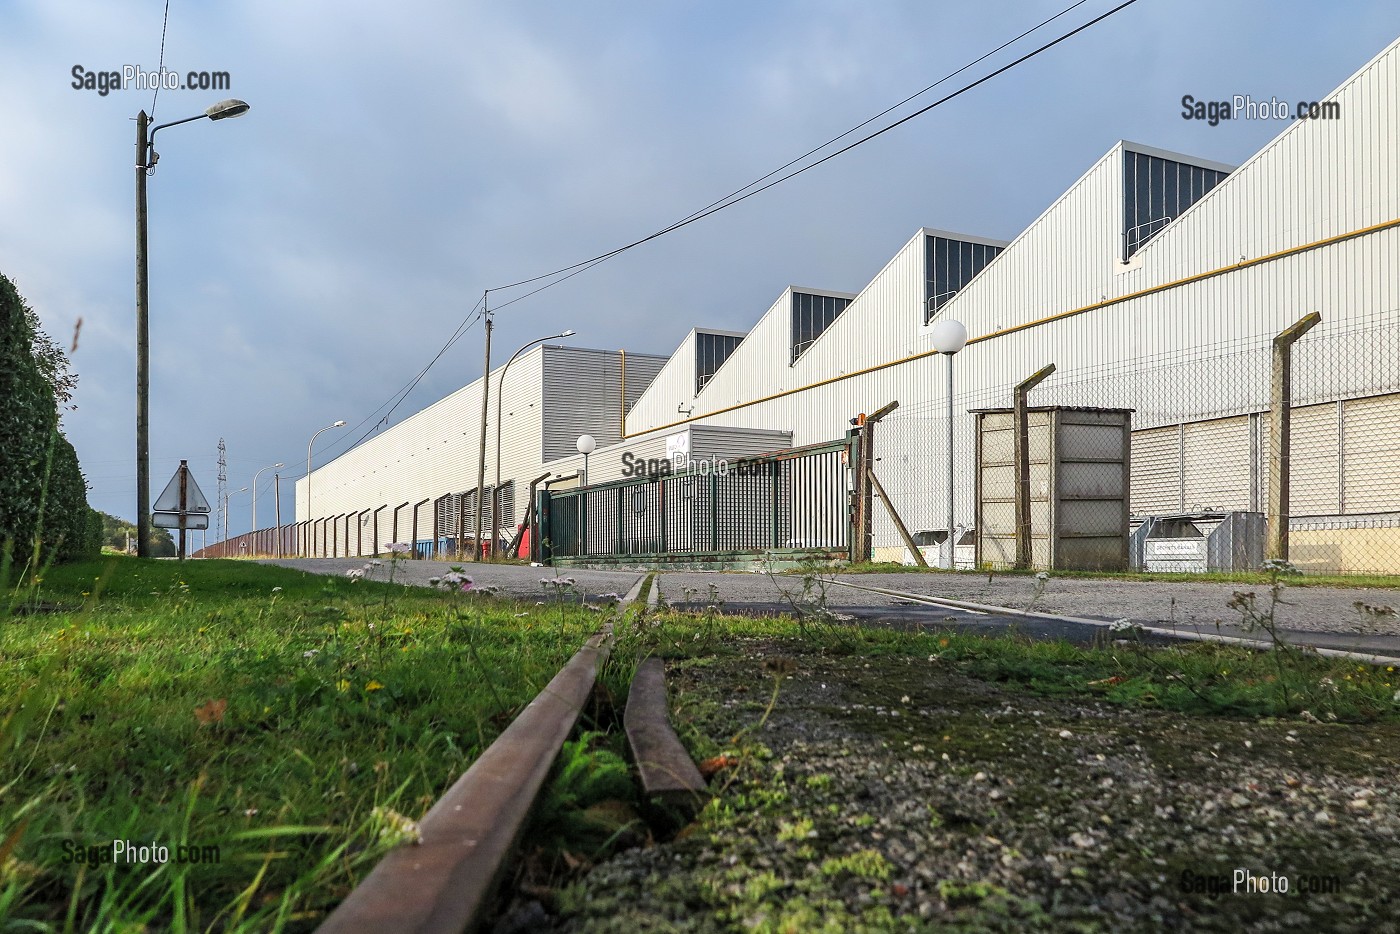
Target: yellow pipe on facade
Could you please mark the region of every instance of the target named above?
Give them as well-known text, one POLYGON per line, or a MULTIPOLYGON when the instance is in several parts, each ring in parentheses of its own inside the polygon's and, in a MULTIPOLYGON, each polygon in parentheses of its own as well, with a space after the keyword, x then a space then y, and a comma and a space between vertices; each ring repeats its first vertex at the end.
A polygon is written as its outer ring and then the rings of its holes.
MULTIPOLYGON (((1384 222, 1225 266, 1055 314, 969 339, 966 344, 971 345, 1132 300, 1326 246, 1400 226, 1400 218, 1384 222)), ((630 435, 625 430, 625 394, 623 401, 623 435, 624 439, 667 429, 781 398, 797 393, 937 355, 939 351, 929 350, 786 390, 661 425, 630 435)), ((625 386, 625 353, 622 360, 625 386)))

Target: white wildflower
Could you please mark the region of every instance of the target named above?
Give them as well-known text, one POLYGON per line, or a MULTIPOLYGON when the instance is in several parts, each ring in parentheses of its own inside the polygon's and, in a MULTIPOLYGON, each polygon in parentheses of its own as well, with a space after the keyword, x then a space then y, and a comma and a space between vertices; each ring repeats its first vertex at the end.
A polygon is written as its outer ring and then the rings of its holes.
POLYGON ((371 818, 382 841, 391 844, 410 842, 420 844, 422 840, 420 827, 416 822, 390 808, 380 806, 374 808, 371 814, 371 818))

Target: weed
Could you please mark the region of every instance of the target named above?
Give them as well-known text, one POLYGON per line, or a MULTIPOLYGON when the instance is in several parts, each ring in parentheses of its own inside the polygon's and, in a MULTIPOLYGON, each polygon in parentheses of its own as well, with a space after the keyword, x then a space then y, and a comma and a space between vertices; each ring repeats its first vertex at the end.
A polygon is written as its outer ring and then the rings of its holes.
POLYGON ((847 874, 860 879, 877 880, 887 880, 891 874, 893 867, 881 853, 875 850, 862 850, 845 856, 829 858, 821 864, 821 872, 828 876, 847 874))
POLYGON ((832 564, 810 558, 799 565, 802 584, 800 591, 790 590, 781 585, 770 556, 764 556, 763 571, 791 609, 801 636, 805 640, 820 641, 836 647, 850 648, 852 644, 849 631, 851 627, 844 625, 852 618, 831 610, 828 594, 829 580, 825 575, 832 570, 832 564))

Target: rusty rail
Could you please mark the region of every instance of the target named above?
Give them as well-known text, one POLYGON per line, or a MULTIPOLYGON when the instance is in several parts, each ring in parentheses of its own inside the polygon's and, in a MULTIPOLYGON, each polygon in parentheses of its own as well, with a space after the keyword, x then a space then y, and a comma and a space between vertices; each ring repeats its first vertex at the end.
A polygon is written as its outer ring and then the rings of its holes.
POLYGON ((447 791, 420 821, 421 843, 393 849, 317 929, 324 934, 373 931, 385 934, 459 934, 481 923, 482 909, 488 904, 508 860, 525 827, 529 812, 560 750, 592 692, 599 669, 608 657, 611 626, 591 638, 498 738, 447 791))
POLYGON ((693 808, 702 803, 707 795, 707 786, 698 769, 671 726, 666 692, 664 662, 653 655, 640 664, 633 678, 624 715, 624 726, 645 794, 672 806, 693 808))

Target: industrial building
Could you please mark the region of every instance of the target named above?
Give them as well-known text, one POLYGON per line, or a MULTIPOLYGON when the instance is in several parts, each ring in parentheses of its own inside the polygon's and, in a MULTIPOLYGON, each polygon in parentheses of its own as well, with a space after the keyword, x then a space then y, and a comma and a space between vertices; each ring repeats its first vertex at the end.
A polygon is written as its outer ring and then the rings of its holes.
MULTIPOLYGON (((1131 409, 1131 513, 1136 519, 1260 513, 1268 496, 1269 353, 1273 337, 1313 311, 1322 319, 1294 348, 1290 529, 1292 561, 1305 569, 1400 572, 1400 103, 1400 44, 1390 45, 1327 98, 1339 106, 1338 119, 1294 121, 1239 167, 1120 140, 1011 242, 935 228, 918 228, 870 282, 856 291, 788 286, 747 333, 695 328, 669 357, 542 346, 515 361, 503 383, 502 488, 510 484, 498 528, 513 530, 534 478, 575 473, 583 466, 574 439, 587 432, 599 443, 589 462, 589 484, 618 479, 635 462, 685 451, 692 458, 730 458, 841 439, 854 416, 899 401, 880 431, 880 472, 890 500, 913 531, 942 534, 974 525, 974 410, 1011 405, 1011 387, 1050 363, 1057 370, 1030 394, 1034 405, 1131 409), (932 349, 930 330, 943 317, 963 322, 970 338, 952 359, 932 349), (954 366, 953 451, 947 450, 947 366, 954 366), (955 465, 954 515, 945 507, 949 456, 955 465)), ((363 525, 367 510, 474 495, 481 379, 315 470, 297 486, 297 520, 351 516, 363 525)), ((876 556, 900 561, 908 549, 882 513, 875 521, 876 556)), ((344 524, 337 553, 375 550, 344 524)))

